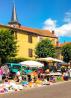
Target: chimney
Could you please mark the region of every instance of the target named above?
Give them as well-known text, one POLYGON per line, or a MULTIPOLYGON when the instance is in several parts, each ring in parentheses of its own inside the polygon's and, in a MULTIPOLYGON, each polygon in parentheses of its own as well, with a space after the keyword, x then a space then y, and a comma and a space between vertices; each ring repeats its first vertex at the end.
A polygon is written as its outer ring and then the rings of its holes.
POLYGON ((57 47, 59 47, 59 41, 57 41, 56 44, 57 47))
POLYGON ((53 29, 52 33, 54 36, 55 33, 53 29))

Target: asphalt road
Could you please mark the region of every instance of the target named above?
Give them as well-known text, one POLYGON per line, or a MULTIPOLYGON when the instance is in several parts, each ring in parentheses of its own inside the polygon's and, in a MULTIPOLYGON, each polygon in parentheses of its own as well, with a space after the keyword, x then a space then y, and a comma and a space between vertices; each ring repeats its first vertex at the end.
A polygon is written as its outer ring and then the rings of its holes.
POLYGON ((63 83, 53 85, 49 86, 51 85, 48 86, 48 85, 45 87, 36 88, 34 89, 35 88, 31 89, 27 90, 28 89, 18 92, 12 93, 1 95, 0 94, 0 98, 71 98, 71 81, 63 83))

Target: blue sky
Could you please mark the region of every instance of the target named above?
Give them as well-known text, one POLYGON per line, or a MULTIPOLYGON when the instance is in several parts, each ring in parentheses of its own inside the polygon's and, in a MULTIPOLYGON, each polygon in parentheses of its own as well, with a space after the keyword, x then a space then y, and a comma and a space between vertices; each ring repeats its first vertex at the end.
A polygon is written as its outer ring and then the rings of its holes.
MULTIPOLYGON (((59 38, 60 42, 69 41, 71 41, 71 0, 14 0, 16 7, 18 18, 19 22, 24 26, 26 26, 34 28, 44 29, 55 30, 56 34, 59 38)), ((6 26, 9 21, 10 21, 11 17, 13 2, 13 0, 0 0, 0 24, 5 24, 6 26)))

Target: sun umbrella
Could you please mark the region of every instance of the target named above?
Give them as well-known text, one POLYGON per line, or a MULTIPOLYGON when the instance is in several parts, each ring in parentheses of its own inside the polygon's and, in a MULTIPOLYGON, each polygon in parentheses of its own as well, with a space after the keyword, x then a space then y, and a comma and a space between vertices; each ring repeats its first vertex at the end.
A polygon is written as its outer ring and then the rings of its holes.
POLYGON ((54 58, 50 57, 45 57, 47 58, 40 58, 37 60, 42 61, 50 61, 48 62, 53 61, 54 61, 54 58))
POLYGON ((41 63, 36 61, 24 61, 19 63, 23 66, 32 67, 41 67, 45 66, 41 63))
POLYGON ((23 71, 27 74, 32 73, 32 70, 25 70, 23 71))
POLYGON ((63 63, 63 61, 55 58, 49 57, 45 57, 47 58, 40 58, 37 60, 42 61, 52 62, 51 61, 59 62, 63 63))
POLYGON ((65 63, 63 61, 55 58, 54 61, 56 62, 65 63))

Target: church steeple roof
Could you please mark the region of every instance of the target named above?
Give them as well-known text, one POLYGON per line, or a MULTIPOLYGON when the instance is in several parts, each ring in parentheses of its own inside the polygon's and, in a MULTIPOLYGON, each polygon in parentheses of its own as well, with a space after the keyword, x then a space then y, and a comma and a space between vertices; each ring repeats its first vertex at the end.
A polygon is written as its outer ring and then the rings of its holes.
POLYGON ((13 7, 11 20, 13 22, 18 22, 18 20, 16 10, 15 4, 14 3, 13 7))
POLYGON ((11 19, 12 20, 8 23, 11 25, 20 25, 20 23, 18 21, 16 10, 15 4, 13 4, 12 14, 11 19))

